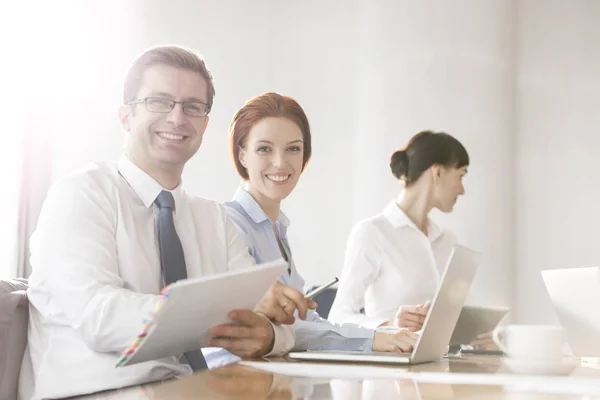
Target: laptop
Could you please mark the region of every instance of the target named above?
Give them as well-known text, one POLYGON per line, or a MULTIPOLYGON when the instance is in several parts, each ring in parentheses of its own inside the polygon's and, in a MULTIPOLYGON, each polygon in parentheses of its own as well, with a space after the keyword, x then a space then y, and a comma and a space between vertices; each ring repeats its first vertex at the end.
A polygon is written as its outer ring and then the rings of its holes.
POLYGON ((600 357, 600 267, 583 267, 578 268, 547 270, 541 272, 546 287, 559 320, 565 332, 566 339, 575 357, 600 357))
POLYGON ((328 350, 311 350, 289 353, 287 358, 302 360, 337 361, 402 364, 415 364, 436 361, 444 356, 451 336, 477 270, 481 255, 473 250, 458 245, 453 248, 439 286, 423 325, 422 331, 411 353, 375 352, 328 350))

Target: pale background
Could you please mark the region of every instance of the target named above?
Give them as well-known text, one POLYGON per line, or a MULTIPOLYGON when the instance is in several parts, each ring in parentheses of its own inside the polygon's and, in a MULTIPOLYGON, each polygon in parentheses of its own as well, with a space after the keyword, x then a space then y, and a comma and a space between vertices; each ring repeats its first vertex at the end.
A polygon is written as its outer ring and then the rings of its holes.
MULTIPOLYGON (((422 129, 444 130, 456 136, 467 148, 472 159, 464 197, 460 199, 453 215, 434 215, 439 223, 455 232, 461 243, 484 253, 484 261, 476 277, 469 303, 512 306, 512 320, 531 322, 556 321, 539 272, 548 268, 566 268, 600 263, 600 210, 600 170, 595 156, 600 145, 600 1, 590 0, 336 0, 285 1, 281 0, 214 1, 202 0, 124 0, 99 3, 62 1, 38 4, 39 12, 28 16, 37 28, 21 38, 29 47, 20 47, 28 90, 17 90, 31 106, 24 119, 36 176, 51 182, 89 161, 118 157, 124 140, 116 119, 124 74, 134 55, 156 44, 179 44, 194 47, 204 55, 215 76, 217 95, 202 148, 186 169, 184 180, 188 192, 221 201, 230 199, 239 183, 228 153, 228 122, 246 99, 269 90, 295 97, 307 111, 313 132, 313 158, 298 186, 283 208, 293 222, 289 234, 298 268, 310 284, 322 283, 341 272, 346 239, 353 224, 380 211, 398 194, 399 186, 387 168, 390 153, 422 129)), ((30 199, 35 210, 43 195, 30 199)))

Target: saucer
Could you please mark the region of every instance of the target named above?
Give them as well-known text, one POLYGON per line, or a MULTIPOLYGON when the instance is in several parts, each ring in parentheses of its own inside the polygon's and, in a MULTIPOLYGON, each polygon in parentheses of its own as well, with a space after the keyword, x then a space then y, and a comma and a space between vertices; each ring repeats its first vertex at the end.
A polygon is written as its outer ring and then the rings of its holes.
POLYGON ((507 369, 514 373, 521 374, 548 375, 569 375, 576 367, 579 364, 577 360, 568 358, 564 359, 560 362, 550 362, 513 359, 507 357, 502 360, 507 369))

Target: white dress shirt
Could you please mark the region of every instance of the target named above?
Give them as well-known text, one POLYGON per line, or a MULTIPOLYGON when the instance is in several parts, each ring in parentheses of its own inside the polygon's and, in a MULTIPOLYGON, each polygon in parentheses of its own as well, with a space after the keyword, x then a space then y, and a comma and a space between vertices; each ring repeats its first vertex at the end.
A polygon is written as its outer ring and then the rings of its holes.
MULTIPOLYGON (((334 324, 323 318, 314 310, 309 310, 305 321, 296 316, 296 321, 293 325, 296 337, 294 350, 345 350, 372 351, 374 330, 353 324, 334 324)), ((232 201, 225 204, 228 213, 244 238, 251 255, 259 262, 267 262, 282 258, 281 251, 274 233, 272 222, 254 198, 243 188, 238 188, 232 201)), ((284 271, 280 278, 281 282, 302 292, 304 290, 305 282, 295 265, 290 245, 287 236, 290 221, 284 213, 280 211, 275 226, 290 265, 289 271, 284 271)))
MULTIPOLYGON (((115 368, 122 351, 126 349, 141 330, 143 321, 153 311, 161 289, 161 268, 155 222, 157 211, 154 201, 163 187, 124 156, 121 161, 96 163, 61 180, 51 188, 44 203, 37 227, 31 239, 31 262, 33 270, 29 283, 30 319, 28 342, 33 366, 35 385, 34 399, 72 396, 160 380, 192 373, 189 365, 179 362, 179 355, 125 367, 115 368)), ((187 195, 180 186, 172 191, 175 201, 174 222, 185 253, 188 277, 193 278, 251 266, 254 262, 237 230, 220 203, 187 195)), ((275 327, 276 339, 272 354, 283 354, 293 346, 293 329, 289 326, 275 327)), ((207 362, 211 366, 210 354, 206 354, 207 362)))
POLYGON ((337 294, 329 315, 330 320, 338 323, 351 322, 374 328, 386 321, 392 320, 400 306, 421 304, 428 300, 432 300, 440 281, 440 277, 456 241, 454 235, 441 229, 429 218, 427 237, 408 217, 395 202, 391 202, 381 214, 360 222, 353 228, 347 244, 344 265, 337 294))

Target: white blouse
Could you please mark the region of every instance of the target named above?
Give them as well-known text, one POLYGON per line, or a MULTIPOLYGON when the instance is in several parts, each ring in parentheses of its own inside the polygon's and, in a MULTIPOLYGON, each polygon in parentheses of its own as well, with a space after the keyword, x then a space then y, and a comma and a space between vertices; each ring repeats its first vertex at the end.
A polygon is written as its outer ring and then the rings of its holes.
POLYGON ((417 305, 433 299, 442 274, 456 240, 452 233, 441 229, 429 218, 428 223, 428 237, 417 227, 394 201, 386 207, 383 213, 362 221, 355 225, 351 233, 347 244, 344 265, 337 294, 328 317, 332 322, 341 323, 353 322, 368 327, 375 328, 385 321, 392 320, 399 307, 405 305, 417 305))

